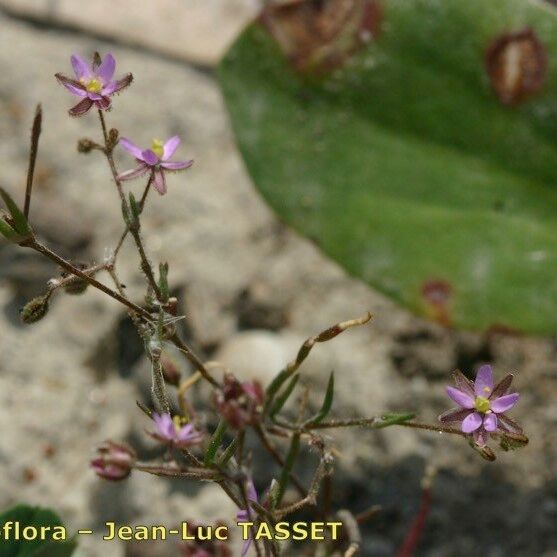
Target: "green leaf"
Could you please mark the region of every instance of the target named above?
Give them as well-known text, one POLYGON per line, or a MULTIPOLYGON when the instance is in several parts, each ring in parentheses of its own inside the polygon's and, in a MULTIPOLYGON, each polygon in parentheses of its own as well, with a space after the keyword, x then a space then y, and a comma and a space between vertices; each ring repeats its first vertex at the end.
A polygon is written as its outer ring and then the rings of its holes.
POLYGON ((503 326, 530 332, 553 332, 557 326, 557 71, 557 11, 537 0, 378 0, 383 12, 378 34, 334 71, 311 75, 295 70, 260 19, 242 34, 220 65, 220 80, 238 142, 255 185, 282 219, 314 241, 348 271, 421 314, 435 316, 437 310, 423 293, 427 286, 440 280, 449 287, 448 319, 453 325, 476 329, 503 326), (487 49, 503 33, 531 28, 547 53, 549 71, 542 89, 519 104, 504 104, 493 91, 485 63, 487 49))
POLYGON ((379 429, 387 427, 404 423, 411 420, 415 418, 415 414, 407 413, 390 413, 384 415, 381 417, 382 421, 375 425, 374 424, 374 428, 379 429))
POLYGON ((169 266, 168 263, 159 263, 159 287, 163 301, 168 301, 170 294, 168 279, 169 266))
POLYGON ((216 454, 220 446, 221 446, 224 435, 226 433, 227 427, 226 421, 222 417, 210 440, 209 445, 205 454, 204 459, 204 465, 209 466, 213 464, 216 454))
MULTIPOLYGON (((20 538, 24 528, 30 526, 40 531, 41 527, 58 527, 63 525, 59 517, 52 510, 26 505, 18 505, 5 512, 0 516, 0 530, 3 538, 0 544, 0 557, 70 557, 77 546, 75 540, 54 541, 50 538, 43 540, 39 535, 36 540, 29 541, 21 539, 15 539, 15 525, 19 524, 20 538), (13 523, 9 536, 4 537, 4 525, 9 522, 13 523)), ((52 531, 45 531, 45 537, 52 535, 52 531)))
POLYGON ((0 234, 5 237, 8 241, 17 243, 21 238, 21 236, 3 219, 0 214, 0 234))
POLYGON ((32 232, 26 217, 8 193, 4 189, 0 187, 0 194, 8 210, 13 221, 13 226, 16 232, 17 232, 22 236, 29 236, 32 232))
POLYGON ((277 413, 280 412, 284 405, 287 401, 291 395, 299 379, 299 374, 295 374, 291 379, 287 386, 282 393, 278 398, 272 408, 269 414, 271 419, 274 418, 277 413))
POLYGON ((325 396, 320 411, 313 417, 308 420, 305 425, 314 424, 321 422, 328 414, 331 408, 334 396, 334 375, 335 374, 331 373, 328 384, 325 396))
POLYGON ((266 389, 266 395, 264 407, 264 414, 271 406, 277 393, 288 378, 291 374, 288 368, 285 368, 278 373, 273 379, 269 385, 266 389))

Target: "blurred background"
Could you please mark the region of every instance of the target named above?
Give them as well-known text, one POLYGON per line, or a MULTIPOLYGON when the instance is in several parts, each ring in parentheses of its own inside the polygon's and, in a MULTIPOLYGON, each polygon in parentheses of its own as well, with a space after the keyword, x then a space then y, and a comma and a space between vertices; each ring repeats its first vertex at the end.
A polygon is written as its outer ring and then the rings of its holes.
MULTIPOLYGON (((345 271, 276 217, 254 187, 239 152, 216 75, 216 66, 234 39, 262 7, 257 0, 159 0, 150 3, 127 0, 0 0, 0 185, 19 197, 24 191, 29 129, 36 103, 42 102, 44 119, 31 218, 36 230, 52 246, 75 261, 99 262, 121 232, 121 209, 104 160, 99 156, 77 154, 76 139, 101 136, 94 113, 76 120, 66 115, 74 99, 53 79, 56 72, 70 73, 70 54, 114 53, 118 74, 134 73, 133 87, 113 99, 114 109, 107 116, 109 125, 140 144, 179 133, 183 140, 176 159, 195 158, 192 170, 168 177, 168 196, 152 196, 142 222, 152 260, 170 262, 170 279, 187 318, 182 331, 207 359, 222 361, 240 377, 268 381, 292 357, 302 340, 334 323, 373 311, 374 323, 316 348, 304 366, 303 381, 323 392, 330 370, 336 370, 337 386, 334 414, 345 417, 401 410, 418 413, 423 422, 433 422, 450 404, 443 391, 455 367, 470 373, 481 363, 492 363, 497 375, 516 371, 515 385, 523 397, 513 414, 532 439, 526 450, 501 455, 495 463, 484 462, 460 439, 402 429, 330 433, 339 452, 334 492, 335 506, 359 512, 377 503, 384 510, 365 526, 363 556, 394 556, 420 504, 420 483, 427 464, 437 468, 431 513, 417 555, 437 557, 557 557, 557 466, 556 434, 557 338, 495 331, 484 334, 457 331, 415 316, 345 271)), ((108 520, 136 524, 174 524, 176 519, 212 522, 232 519, 235 511, 217 487, 169 481, 137 474, 119 485, 100 481, 88 467, 94 447, 107 438, 130 441, 144 457, 153 454, 153 446, 143 433, 148 424, 134 402, 149 397, 149 371, 139 342, 124 310, 104 296, 90 290, 83 297, 56 296, 47 319, 28 327, 21 324, 18 311, 28 299, 44 292, 45 284, 58 270, 33 255, 0 242, 0 475, 0 508, 22 501, 55 508, 71 528, 99 528, 108 520)), ((81 540, 81 552, 88 557, 180 556, 180 549, 172 541, 161 544, 103 542, 96 536, 81 540)), ((141 297, 143 284, 135 251, 128 246, 120 258, 120 273, 131 296, 141 297)), ((255 467, 263 487, 272 477, 273 469, 260 454, 255 467)), ((121 170, 132 166, 128 156, 117 160, 121 170)))

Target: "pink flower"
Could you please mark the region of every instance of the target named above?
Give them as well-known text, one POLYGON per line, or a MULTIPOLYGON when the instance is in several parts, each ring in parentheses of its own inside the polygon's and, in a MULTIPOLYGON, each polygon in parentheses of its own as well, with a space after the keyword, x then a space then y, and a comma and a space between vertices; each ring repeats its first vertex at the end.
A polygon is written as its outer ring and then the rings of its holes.
POLYGON ((68 112, 72 116, 81 116, 87 113, 94 104, 99 110, 108 110, 111 105, 110 97, 131 84, 133 77, 131 72, 119 80, 113 80, 116 62, 112 54, 107 54, 102 61, 96 55, 91 66, 78 55, 71 55, 71 62, 75 73, 76 79, 69 78, 60 73, 56 74, 56 79, 74 95, 83 99, 68 112))
POLYGON ((192 166, 194 160, 180 161, 169 161, 181 143, 180 136, 173 136, 164 143, 157 138, 152 141, 151 148, 143 150, 128 139, 124 137, 120 139, 120 143, 125 150, 137 159, 139 165, 137 168, 124 172, 118 176, 120 180, 128 180, 141 177, 151 170, 154 186, 161 195, 167 193, 165 171, 174 171, 186 169, 192 166))
POLYGON ((175 416, 174 419, 168 414, 161 415, 154 413, 153 418, 156 427, 156 431, 150 433, 151 436, 162 442, 177 448, 185 448, 200 443, 203 439, 203 434, 195 429, 193 423, 182 425, 179 416, 175 416))
POLYGON ((451 409, 438 417, 440 421, 446 423, 460 423, 462 432, 472 434, 476 444, 481 447, 485 446, 490 433, 498 431, 505 433, 522 433, 522 429, 504 413, 515 406, 519 398, 519 393, 508 393, 513 378, 513 374, 508 374, 494 387, 493 382, 492 366, 486 365, 479 368, 474 384, 469 380, 458 370, 454 372, 456 387, 447 386, 446 390, 449 397, 458 404, 458 408, 451 409))
POLYGON ((122 443, 115 443, 111 441, 106 441, 97 448, 98 455, 91 463, 92 468, 99 477, 112 481, 119 481, 128 477, 136 462, 136 454, 134 450, 126 444, 122 443))

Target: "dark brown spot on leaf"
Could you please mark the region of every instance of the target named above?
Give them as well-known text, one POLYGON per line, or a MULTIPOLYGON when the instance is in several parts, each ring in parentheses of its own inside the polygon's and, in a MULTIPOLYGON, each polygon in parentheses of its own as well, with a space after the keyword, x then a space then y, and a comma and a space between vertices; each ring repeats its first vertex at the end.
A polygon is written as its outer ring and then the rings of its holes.
POLYGON ((527 28, 516 32, 505 33, 494 40, 487 50, 486 55, 486 68, 494 91, 503 104, 514 105, 524 101, 540 90, 544 84, 547 72, 547 56, 545 48, 532 29, 527 28))
POLYGON ((366 43, 378 36, 382 13, 381 6, 378 0, 274 0, 264 10, 260 19, 273 36, 296 69, 306 72, 320 73, 331 70, 342 65, 349 57, 366 43))

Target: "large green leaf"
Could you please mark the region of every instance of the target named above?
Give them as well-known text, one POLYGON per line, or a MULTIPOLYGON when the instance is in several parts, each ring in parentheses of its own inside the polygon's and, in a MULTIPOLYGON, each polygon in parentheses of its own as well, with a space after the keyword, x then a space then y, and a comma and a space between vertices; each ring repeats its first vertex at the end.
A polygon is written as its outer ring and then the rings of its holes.
POLYGON ((52 541, 51 532, 45 530, 44 537, 38 535, 36 540, 23 540, 23 530, 27 527, 31 527, 40 533, 41 527, 51 527, 63 526, 60 519, 52 510, 26 505, 17 505, 0 515, 0 557, 70 557, 74 554, 77 544, 73 538, 62 541, 52 541), (11 522, 11 528, 4 533, 4 525, 11 522), (16 536, 16 524, 19 529, 19 540, 16 536), (3 537, 6 532, 7 538, 3 537))
POLYGON ((232 47, 220 66, 221 84, 241 150, 256 185, 281 218, 309 237, 350 272, 422 314, 432 310, 423 294, 424 285, 441 280, 452 288, 448 309, 451 324, 476 329, 504 326, 531 332, 552 332, 557 325, 557 57, 557 10, 534 0, 383 0, 379 34, 368 44, 343 61, 341 67, 315 75, 293 67, 260 19, 248 28, 232 47), (486 67, 486 49, 503 33, 519 31, 531 27, 548 54, 548 72, 541 90, 518 104, 504 104, 492 89, 486 67))

